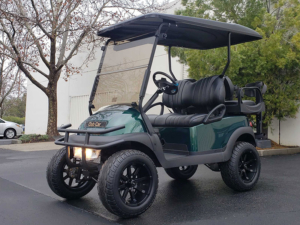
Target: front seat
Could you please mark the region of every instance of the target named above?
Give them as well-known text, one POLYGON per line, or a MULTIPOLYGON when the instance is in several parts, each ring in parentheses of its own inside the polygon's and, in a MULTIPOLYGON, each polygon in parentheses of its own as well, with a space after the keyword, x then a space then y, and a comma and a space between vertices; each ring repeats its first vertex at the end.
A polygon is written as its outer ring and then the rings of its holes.
POLYGON ((219 104, 223 104, 225 100, 225 88, 223 78, 219 76, 211 76, 213 77, 204 78, 194 82, 190 80, 185 80, 179 81, 178 93, 174 95, 163 94, 162 103, 166 106, 173 109, 175 113, 171 113, 162 115, 148 115, 150 121, 153 127, 192 127, 198 125, 202 123, 206 117, 209 111, 219 104), (195 113, 190 113, 192 111, 195 113))

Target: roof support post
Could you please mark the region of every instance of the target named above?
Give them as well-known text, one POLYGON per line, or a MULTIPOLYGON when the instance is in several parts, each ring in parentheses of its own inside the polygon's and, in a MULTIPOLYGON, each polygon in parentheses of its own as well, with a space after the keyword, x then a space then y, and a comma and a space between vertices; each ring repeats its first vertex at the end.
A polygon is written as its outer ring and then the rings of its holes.
POLYGON ((142 118, 145 124, 146 129, 150 135, 155 134, 154 130, 148 118, 145 114, 142 106, 144 97, 145 95, 148 84, 149 79, 151 72, 151 68, 157 45, 159 39, 161 34, 162 27, 168 25, 168 23, 162 23, 158 28, 155 34, 155 40, 153 45, 152 50, 149 61, 148 66, 145 72, 145 74, 140 92, 139 99, 139 110, 142 118))
POLYGON ((170 74, 171 74, 175 81, 177 81, 177 80, 174 74, 173 74, 171 62, 171 47, 173 46, 169 46, 168 51, 168 56, 169 70, 170 74))
POLYGON ((230 53, 231 49, 230 51, 231 43, 231 32, 229 32, 228 35, 228 39, 227 54, 227 63, 224 69, 223 70, 222 75, 221 73, 221 77, 223 77, 229 66, 231 58, 231 53, 230 55, 231 51, 230 53))

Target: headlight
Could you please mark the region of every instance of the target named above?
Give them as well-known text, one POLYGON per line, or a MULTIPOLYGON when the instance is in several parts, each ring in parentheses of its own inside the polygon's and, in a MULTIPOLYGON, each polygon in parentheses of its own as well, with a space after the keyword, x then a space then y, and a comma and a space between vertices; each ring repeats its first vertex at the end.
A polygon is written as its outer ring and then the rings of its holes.
POLYGON ((22 128, 22 126, 18 124, 16 124, 17 127, 22 128))
MULTIPOLYGON (((87 148, 86 149, 86 160, 93 160, 98 158, 100 154, 100 151, 102 150, 98 150, 87 148)), ((78 159, 82 159, 82 148, 80 147, 74 147, 73 149, 74 157, 78 159)))

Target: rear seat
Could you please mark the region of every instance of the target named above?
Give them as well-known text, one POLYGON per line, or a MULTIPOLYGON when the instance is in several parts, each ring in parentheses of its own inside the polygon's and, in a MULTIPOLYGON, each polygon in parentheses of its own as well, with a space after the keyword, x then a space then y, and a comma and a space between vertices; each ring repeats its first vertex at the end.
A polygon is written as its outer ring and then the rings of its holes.
POLYGON ((163 98, 162 101, 164 105, 174 110, 174 113, 172 113, 161 115, 148 115, 150 121, 154 127, 190 127, 198 125, 202 123, 206 117, 209 112, 215 107, 225 102, 225 90, 224 81, 222 77, 218 76, 211 76, 213 77, 204 78, 194 82, 191 80, 183 80, 179 81, 178 93, 174 95, 163 94, 163 98), (193 111, 193 114, 189 113, 193 111))
POLYGON ((221 104, 225 104, 227 114, 241 115, 258 114, 265 110, 265 104, 262 97, 268 87, 262 82, 251 83, 242 88, 237 89, 238 95, 238 100, 233 100, 235 88, 231 80, 227 77, 216 76, 204 78, 197 81, 189 79, 179 81, 178 93, 174 95, 163 94, 162 104, 173 109, 174 113, 172 113, 161 115, 148 115, 150 121, 154 127, 190 127, 198 125, 202 123, 210 111, 215 107, 221 104), (252 97, 256 97, 256 102, 249 100, 243 100, 243 93, 247 96, 252 97))
POLYGON ((249 83, 243 88, 237 89, 238 93, 237 96, 238 100, 233 100, 234 92, 234 86, 231 81, 229 77, 225 77, 224 82, 226 90, 226 99, 225 103, 226 107, 226 113, 229 114, 246 114, 244 115, 257 114, 263 112, 265 109, 265 104, 262 97, 262 93, 263 95, 268 87, 262 82, 249 83), (249 100, 244 100, 242 99, 244 95, 248 96, 249 97, 254 97, 256 98, 256 102, 249 100))

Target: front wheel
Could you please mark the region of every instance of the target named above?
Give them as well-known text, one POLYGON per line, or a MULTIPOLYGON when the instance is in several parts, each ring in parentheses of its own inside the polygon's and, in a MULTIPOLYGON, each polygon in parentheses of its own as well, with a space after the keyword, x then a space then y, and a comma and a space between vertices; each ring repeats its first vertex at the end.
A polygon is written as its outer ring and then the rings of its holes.
POLYGON ((146 211, 150 207, 154 200, 157 192, 158 182, 158 177, 156 168, 152 160, 145 154, 139 151, 133 150, 123 150, 112 155, 104 164, 100 172, 98 180, 98 192, 100 199, 105 207, 112 213, 118 216, 125 218, 134 217, 139 215, 146 211))
POLYGON ((11 129, 7 129, 5 132, 5 137, 8 139, 13 139, 16 135, 16 134, 15 130, 10 128, 11 129))
POLYGON ((82 174, 89 174, 88 171, 84 171, 84 169, 79 167, 68 167, 66 159, 66 148, 62 148, 53 156, 48 165, 47 170, 47 181, 49 186, 54 193, 63 198, 70 199, 77 199, 82 197, 90 192, 94 187, 96 182, 92 178, 82 174))
POLYGON ((197 171, 198 165, 195 165, 191 166, 182 166, 173 168, 165 169, 166 173, 172 178, 176 180, 186 180, 192 177, 195 173, 197 171))
POLYGON ((256 184, 259 178, 260 174, 261 167, 259 154, 256 149, 252 144, 245 142, 238 142, 235 146, 231 157, 229 161, 223 163, 219 163, 220 168, 221 172, 222 178, 226 185, 234 190, 239 191, 247 191, 252 189, 256 184))

